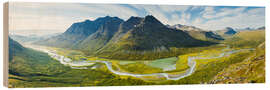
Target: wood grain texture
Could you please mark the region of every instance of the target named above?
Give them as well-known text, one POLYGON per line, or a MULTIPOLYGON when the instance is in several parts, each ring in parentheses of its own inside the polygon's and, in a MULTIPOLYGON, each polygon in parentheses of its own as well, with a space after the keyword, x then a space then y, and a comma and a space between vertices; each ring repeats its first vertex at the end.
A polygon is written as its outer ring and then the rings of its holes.
POLYGON ((4 63, 3 68, 4 70, 3 69, 4 73, 3 78, 4 82, 3 83, 5 87, 8 87, 8 62, 9 64, 8 59, 8 55, 9 57, 8 52, 8 39, 9 21, 8 22, 9 16, 9 4, 7 1, 5 4, 4 2, 3 13, 3 35, 4 33, 3 37, 4 41, 3 39, 4 43, 3 48, 4 49, 3 54, 4 54, 3 59, 3 63, 4 63))

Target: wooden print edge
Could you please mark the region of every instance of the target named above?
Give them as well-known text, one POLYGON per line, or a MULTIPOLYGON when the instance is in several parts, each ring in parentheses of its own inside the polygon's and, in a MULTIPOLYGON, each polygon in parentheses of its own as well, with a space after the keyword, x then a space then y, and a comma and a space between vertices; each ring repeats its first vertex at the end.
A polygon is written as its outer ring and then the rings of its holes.
POLYGON ((3 51, 4 49, 3 54, 3 70, 4 68, 3 72, 4 70, 3 75, 3 85, 6 87, 8 87, 8 62, 9 64, 8 59, 9 55, 8 54, 8 47, 9 49, 8 44, 8 34, 9 30, 8 32, 9 24, 8 20, 9 18, 9 4, 10 3, 6 2, 4 3, 3 4, 3 51))

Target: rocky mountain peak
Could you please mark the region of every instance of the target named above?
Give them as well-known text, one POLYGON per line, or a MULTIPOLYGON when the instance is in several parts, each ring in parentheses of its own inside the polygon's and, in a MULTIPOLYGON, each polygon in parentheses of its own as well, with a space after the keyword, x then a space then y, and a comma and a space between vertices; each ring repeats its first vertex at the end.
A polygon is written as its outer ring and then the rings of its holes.
POLYGON ((230 27, 226 27, 225 29, 225 33, 224 34, 232 35, 237 33, 234 29, 230 27))

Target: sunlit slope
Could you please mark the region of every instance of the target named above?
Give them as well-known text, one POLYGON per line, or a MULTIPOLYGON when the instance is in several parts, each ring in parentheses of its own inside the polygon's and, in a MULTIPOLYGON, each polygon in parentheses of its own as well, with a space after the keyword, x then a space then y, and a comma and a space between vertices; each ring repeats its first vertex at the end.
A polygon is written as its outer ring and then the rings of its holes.
POLYGON ((38 51, 37 51, 27 48, 24 47, 17 42, 10 38, 9 39, 9 57, 10 55, 9 62, 9 87, 21 87, 19 88, 26 87, 63 87, 86 86, 92 86, 99 85, 97 86, 108 85, 142 85, 151 84, 135 78, 125 77, 127 78, 120 78, 119 76, 115 75, 114 75, 105 68, 103 64, 94 64, 99 66, 99 68, 95 69, 91 69, 91 66, 89 66, 89 69, 71 69, 70 67, 62 65, 57 61, 56 60, 51 58, 48 54, 38 51))
POLYGON ((224 28, 225 29, 215 31, 215 32, 223 37, 229 37, 236 34, 237 33, 239 33, 237 31, 230 27, 228 27, 224 28))
MULTIPOLYGON (((148 59, 149 60, 174 56, 177 56, 181 53, 188 53, 188 50, 184 51, 181 51, 186 48, 201 47, 206 47, 217 43, 204 40, 198 39, 181 30, 177 30, 172 28, 169 28, 162 23, 152 15, 149 15, 144 17, 131 17, 125 21, 117 17, 112 17, 108 16, 99 18, 93 21, 87 20, 83 22, 74 23, 62 34, 42 41, 36 42, 36 44, 57 47, 63 48, 74 49, 82 51, 88 55, 95 56, 112 59, 117 59, 140 60, 138 59, 144 60, 148 59), (164 53, 170 53, 172 52, 176 52, 172 55, 167 55, 164 53), (181 50, 175 50, 180 48, 181 50)), ((206 35, 209 36, 214 36, 212 35, 206 35)))
MULTIPOLYGON (((234 49, 253 48, 257 50, 253 50, 249 51, 245 51, 233 54, 227 57, 217 58, 218 59, 197 60, 197 62, 196 71, 191 75, 182 79, 175 81, 168 81, 161 84, 169 83, 172 84, 177 84, 187 83, 191 84, 208 83, 264 83, 265 77, 265 50, 264 46, 265 42, 265 31, 263 30, 254 30, 250 31, 243 31, 239 32, 236 34, 226 38, 227 40, 224 41, 225 44, 230 46, 234 49)), ((213 54, 213 52, 212 51, 207 54, 213 54)))
POLYGON ((105 23, 101 25, 97 31, 90 35, 85 39, 81 42, 73 46, 73 48, 78 49, 89 52, 94 52, 98 50, 107 44, 118 30, 120 23, 121 23, 124 21, 116 17, 106 17, 108 18, 105 23))
MULTIPOLYGON (((181 30, 172 29, 167 27, 154 17, 150 15, 144 18, 140 18, 132 17, 121 25, 119 32, 124 32, 118 35, 117 36, 118 33, 114 36, 108 44, 99 50, 98 50, 96 55, 107 58, 118 59, 126 59, 135 60, 142 59, 146 60, 149 59, 151 60, 161 58, 170 57, 166 55, 166 53, 170 53, 174 50, 170 48, 183 48, 202 47, 212 45, 217 43, 199 40, 192 37, 187 33, 181 30), (130 25, 125 23, 129 23, 134 25, 130 25), (134 22, 135 23, 130 23, 130 22, 134 22)), ((169 55, 172 56, 179 56, 175 54, 176 55, 169 55)), ((178 53, 182 52, 184 52, 179 50, 178 53)))
POLYGON ((207 31, 194 26, 190 26, 178 24, 171 26, 168 25, 169 28, 177 29, 178 30, 182 30, 186 32, 191 36, 196 39, 206 41, 212 41, 216 42, 217 41, 224 40, 221 36, 211 31, 207 31))
POLYGON ((265 41, 265 30, 253 30, 249 31, 241 31, 230 37, 227 37, 225 41, 225 44, 227 44, 234 48, 256 48, 257 46, 265 41))
POLYGON ((60 73, 68 69, 57 61, 51 58, 45 53, 37 51, 27 48, 25 48, 17 42, 9 38, 9 60, 9 72, 10 74, 26 76, 31 75, 51 75, 55 74, 60 73))
POLYGON ((199 40, 208 41, 218 42, 224 40, 224 38, 217 34, 211 31, 186 31, 188 34, 195 38, 199 40))
POLYGON ((86 50, 89 49, 91 49, 97 47, 103 46, 103 44, 107 42, 110 38, 113 33, 117 31, 114 29, 118 29, 119 24, 124 21, 122 19, 115 17, 105 16, 107 17, 103 17, 97 18, 98 19, 92 21, 90 20, 86 20, 82 22, 73 23, 65 32, 59 35, 45 40, 37 41, 35 44, 50 46, 63 48, 82 49, 82 48, 86 50), (99 43, 94 43, 97 42, 99 43))
POLYGON ((256 49, 256 52, 252 55, 251 55, 242 62, 234 64, 225 69, 216 76, 210 83, 264 83, 265 81, 265 43, 261 43, 256 49))
POLYGON ((234 48, 253 48, 257 50, 249 56, 245 58, 245 60, 239 63, 234 64, 225 69, 221 72, 210 82, 208 83, 264 83, 265 81, 265 30, 252 30, 248 31, 241 31, 234 35, 234 36, 227 38, 228 39, 224 42, 234 48))

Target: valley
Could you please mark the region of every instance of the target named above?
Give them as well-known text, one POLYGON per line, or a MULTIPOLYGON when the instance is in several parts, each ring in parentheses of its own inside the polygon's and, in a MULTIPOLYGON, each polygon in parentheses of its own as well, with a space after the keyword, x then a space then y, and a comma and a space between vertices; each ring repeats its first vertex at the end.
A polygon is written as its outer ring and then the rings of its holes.
MULTIPOLYGON (((68 58, 65 56, 59 54, 59 53, 63 53, 49 47, 30 45, 24 45, 29 48, 30 48, 47 53, 53 58, 57 60, 62 64, 69 66, 74 69, 86 69, 90 66, 92 66, 91 68, 95 69, 98 66, 94 66, 94 64, 99 63, 103 63, 107 68, 112 73, 117 75, 130 76, 143 79, 144 80, 150 80, 153 78, 165 78, 165 80, 178 80, 188 76, 192 74, 196 69, 196 60, 203 60, 206 61, 201 63, 204 63, 213 62, 207 59, 216 59, 224 57, 230 57, 230 55, 235 53, 242 52, 253 51, 254 49, 253 48, 245 49, 234 50, 228 47, 231 47, 229 46, 224 46, 224 49, 220 50, 223 52, 220 52, 216 51, 215 53, 211 54, 212 53, 203 54, 203 52, 194 54, 182 59, 183 56, 174 57, 162 59, 148 61, 130 61, 114 60, 106 59, 95 57, 87 58, 85 59, 86 56, 80 55, 68 56, 70 57, 74 57, 75 60, 68 58), (143 72, 135 72, 141 70, 139 69, 143 69, 143 72), (130 67, 130 65, 133 65, 137 67, 130 67), (137 68, 133 72, 132 68, 137 68), (143 65, 143 68, 140 67, 140 65, 143 65), (179 68, 181 67, 185 67, 186 65, 186 68, 179 68), (119 68, 122 67, 124 68, 119 68)), ((208 52, 209 51, 204 51, 204 52, 208 52)), ((75 52, 70 52, 73 53, 75 52)), ((70 53, 65 53, 68 54, 70 53)))
POLYGON ((92 21, 88 20, 81 22, 75 23, 68 28, 65 32, 60 35, 44 40, 36 42, 34 44, 53 47, 64 48, 82 51, 85 54, 89 56, 94 56, 112 59, 125 60, 151 60, 163 58, 174 57, 178 56, 180 54, 184 54, 192 52, 198 52, 193 48, 199 48, 198 51, 211 48, 212 45, 218 44, 219 43, 210 40, 208 41, 197 39, 188 34, 188 33, 181 30, 171 28, 166 26, 158 20, 158 19, 151 15, 148 15, 144 17, 137 17, 131 16, 128 20, 124 21, 117 17, 109 17, 111 16, 101 17, 92 21), (168 35, 164 38, 163 35, 168 35))
MULTIPOLYGON (((244 31, 236 31, 228 27, 224 30, 216 31, 207 31, 191 26, 185 26, 180 29, 181 25, 174 27, 165 26, 154 17, 150 15, 145 17, 131 17, 126 22, 116 17, 105 17, 92 21, 87 20, 83 22, 75 23, 64 33, 44 39, 26 38, 28 42, 23 42, 25 39, 20 38, 18 42, 10 38, 10 61, 9 78, 10 87, 42 87, 75 86, 103 86, 110 85, 114 86, 133 85, 167 85, 188 84, 241 83, 264 83, 264 70, 263 66, 265 62, 264 60, 265 50, 265 30, 261 29, 244 31), (251 74, 244 75, 242 70, 251 74), (94 31, 88 32, 89 28, 94 31), (253 69, 249 70, 249 65, 253 69), (241 76, 237 76, 240 72, 241 76), (257 71, 256 69, 262 69, 257 71), (239 73, 234 73, 236 71, 239 73)), ((15 39, 19 39, 17 35, 15 39)))

